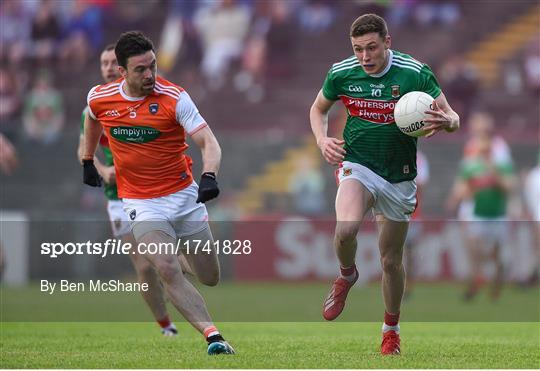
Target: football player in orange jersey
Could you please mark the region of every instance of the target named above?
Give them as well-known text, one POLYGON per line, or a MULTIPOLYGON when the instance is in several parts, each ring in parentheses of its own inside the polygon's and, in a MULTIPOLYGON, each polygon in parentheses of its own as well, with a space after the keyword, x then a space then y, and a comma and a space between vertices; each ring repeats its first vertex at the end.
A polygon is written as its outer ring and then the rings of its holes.
POLYGON ((218 196, 219 190, 216 179, 221 159, 221 149, 214 135, 188 94, 180 87, 158 76, 153 43, 139 31, 122 33, 115 47, 115 52, 122 78, 111 83, 94 87, 88 94, 88 109, 85 122, 83 162, 83 182, 94 187, 100 184, 99 175, 93 163, 94 153, 103 130, 108 138, 113 155, 119 197, 123 199, 124 210, 131 220, 131 229, 137 243, 135 247, 155 268, 171 301, 179 312, 200 332, 204 335, 208 343, 208 354, 233 354, 234 350, 223 338, 212 321, 203 298, 194 286, 185 278, 178 259, 176 246, 186 247, 186 242, 193 241, 192 249, 183 252, 196 277, 204 284, 212 286, 218 284, 220 273, 218 258, 213 248, 214 242, 208 223, 208 215, 204 203, 218 196), (198 186, 191 173, 191 159, 183 153, 188 147, 185 141, 187 133, 202 151, 203 171, 198 186), (197 243, 210 247, 210 251, 194 253, 193 246, 197 243), (151 250, 151 246, 160 246, 161 251, 151 250))
MULTIPOLYGON (((99 141, 104 157, 103 163, 96 156, 94 160, 96 167, 105 184, 104 192, 107 199, 107 207, 112 229, 113 237, 133 245, 135 242, 129 227, 128 217, 123 210, 122 200, 118 198, 112 154, 106 136, 102 136, 99 141)), ((149 307, 164 336, 176 336, 178 332, 175 326, 171 321, 167 311, 163 289, 158 276, 149 261, 139 254, 129 254, 130 258, 133 264, 140 282, 148 284, 148 290, 140 292, 149 307)), ((105 47, 100 56, 100 72, 105 83, 110 83, 120 78, 120 74, 114 50, 115 44, 110 44, 105 47)), ((85 108, 82 116, 81 131, 77 153, 80 161, 82 161, 83 143, 84 118, 87 108, 85 108)))

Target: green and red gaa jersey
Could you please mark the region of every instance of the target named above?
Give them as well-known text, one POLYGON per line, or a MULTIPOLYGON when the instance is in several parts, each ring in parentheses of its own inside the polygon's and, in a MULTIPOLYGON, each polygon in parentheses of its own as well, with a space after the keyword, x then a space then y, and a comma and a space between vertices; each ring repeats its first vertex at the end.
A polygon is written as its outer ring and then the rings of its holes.
POLYGON ((394 119, 394 111, 395 105, 400 97, 411 91, 423 91, 435 98, 441 94, 441 89, 430 67, 414 59, 410 56, 390 49, 389 63, 382 72, 376 75, 367 75, 354 55, 340 62, 334 64, 327 74, 322 90, 324 97, 330 100, 341 100, 347 109, 348 116, 343 135, 346 153, 344 160, 364 165, 391 183, 413 180, 417 176, 416 159, 417 139, 403 134, 396 125, 394 119))
POLYGON ((507 202, 507 194, 502 190, 498 184, 497 177, 513 176, 513 168, 511 162, 500 162, 490 166, 487 161, 480 157, 467 159, 461 164, 460 175, 463 180, 467 182, 473 191, 474 211, 475 216, 483 218, 497 218, 506 216, 507 202))
MULTIPOLYGON (((109 166, 113 166, 113 156, 109 146, 108 139, 106 135, 102 135, 100 138, 99 143, 105 158, 104 159, 104 165, 109 166)), ((107 199, 112 200, 119 200, 116 184, 110 184, 104 183, 104 192, 107 199)), ((88 107, 86 107, 82 113, 80 129, 82 134, 84 131, 84 125, 85 117, 88 107)))

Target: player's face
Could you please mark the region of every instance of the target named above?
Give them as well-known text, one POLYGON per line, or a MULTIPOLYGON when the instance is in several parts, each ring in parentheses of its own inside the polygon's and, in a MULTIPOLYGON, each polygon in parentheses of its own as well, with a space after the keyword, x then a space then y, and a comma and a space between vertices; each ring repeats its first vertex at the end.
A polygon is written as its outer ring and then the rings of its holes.
POLYGON ((154 89, 157 70, 156 56, 153 51, 149 51, 144 54, 130 57, 127 59, 127 69, 119 68, 128 85, 131 93, 137 96, 143 96, 151 94, 154 89))
POLYGON ((103 51, 100 58, 101 73, 103 80, 107 83, 114 81, 120 77, 120 73, 118 70, 118 66, 114 50, 107 51, 103 51))
POLYGON ((387 51, 390 47, 391 40, 389 35, 383 39, 378 33, 369 33, 364 35, 356 37, 351 37, 351 41, 354 52, 359 62, 367 74, 376 74, 381 72, 385 67, 387 59, 387 51))

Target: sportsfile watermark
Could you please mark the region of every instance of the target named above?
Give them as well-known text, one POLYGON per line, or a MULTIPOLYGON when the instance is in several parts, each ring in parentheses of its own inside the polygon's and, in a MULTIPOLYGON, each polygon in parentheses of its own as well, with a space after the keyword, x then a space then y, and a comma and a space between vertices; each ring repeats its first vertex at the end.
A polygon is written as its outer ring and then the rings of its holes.
POLYGON ((128 255, 133 254, 148 255, 165 255, 170 254, 179 255, 180 253, 188 255, 195 254, 210 254, 214 253, 220 255, 248 255, 252 253, 252 244, 251 240, 186 240, 178 239, 176 243, 156 242, 151 242, 147 243, 141 242, 134 245, 131 243, 116 239, 108 239, 103 242, 94 242, 90 241, 82 242, 42 242, 40 248, 40 254, 52 258, 56 258, 66 255, 94 255, 103 258, 114 255, 128 255))

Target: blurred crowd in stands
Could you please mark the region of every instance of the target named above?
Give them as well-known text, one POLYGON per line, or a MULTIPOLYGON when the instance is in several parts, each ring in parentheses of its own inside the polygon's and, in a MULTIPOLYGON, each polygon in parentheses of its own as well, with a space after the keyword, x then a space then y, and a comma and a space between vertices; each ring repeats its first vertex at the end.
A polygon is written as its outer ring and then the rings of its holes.
MULTIPOLYGON (((49 147, 61 140, 65 128, 76 133, 84 96, 90 86, 98 82, 97 58, 103 46, 115 40, 122 30, 140 29, 149 34, 158 50, 158 71, 178 83, 187 85, 199 104, 209 101, 214 95, 233 91, 239 97, 238 106, 264 104, 267 97, 277 86, 288 86, 293 76, 302 75, 305 62, 310 64, 310 57, 326 52, 323 45, 315 50, 302 48, 303 39, 316 40, 331 32, 345 41, 348 24, 339 24, 350 13, 354 15, 369 12, 377 12, 387 18, 391 33, 397 34, 404 29, 453 31, 464 28, 462 22, 468 2, 444 0, 355 0, 342 2, 327 0, 75 0, 7 0, 0 3, 0 132, 17 147, 41 146, 49 147), (69 106, 79 78, 77 97, 81 107, 69 106), (302 58, 294 58, 299 51, 307 55, 302 58)), ((466 126, 475 103, 482 94, 477 67, 458 54, 450 52, 446 57, 429 60, 448 98, 466 126)), ((500 86, 501 94, 540 97, 540 39, 535 39, 504 67, 500 86)), ((297 206, 312 214, 329 208, 319 195, 324 193, 324 181, 320 173, 320 164, 313 164, 310 159, 299 159, 299 166, 309 175, 299 177, 301 182, 290 181, 290 194, 308 194, 311 201, 297 206)), ((302 125, 308 130, 306 111, 301 111, 302 125)), ((320 86, 323 75, 310 77, 320 86)), ((309 89, 309 99, 316 95, 316 90, 309 89)), ((519 127, 520 116, 511 122, 519 127)), ((335 56, 335 61, 348 55, 335 56)), ((495 126, 508 124, 496 122, 495 126)))
MULTIPOLYGON (((181 81, 192 82, 201 90, 198 95, 204 97, 206 91, 219 91, 225 86, 245 95, 245 102, 260 103, 274 83, 286 80, 302 69, 291 60, 298 45, 299 34, 316 38, 331 28, 342 11, 342 4, 328 0, 147 0, 76 0, 70 1, 48 0, 27 0, 22 1, 3 1, 0 5, 0 21, 2 28, 0 43, 0 67, 1 131, 10 136, 22 128, 26 139, 47 144, 54 143, 64 122, 62 92, 57 89, 57 79, 62 79, 64 74, 83 74, 94 62, 101 48, 119 35, 106 31, 147 28, 148 23, 156 19, 162 19, 158 37, 154 39, 159 50, 159 71, 165 75, 177 70, 181 81)), ((450 29, 461 21, 461 3, 454 1, 411 0, 370 1, 355 0, 359 12, 376 11, 386 16, 391 30, 413 26, 422 28, 445 27, 450 29)), ((465 117, 478 92, 477 74, 476 69, 457 54, 439 65, 438 75, 451 101, 465 117)), ((509 93, 519 92, 525 86, 536 95, 540 94, 539 40, 534 40, 524 54, 522 66, 512 65, 505 69, 505 87, 509 93)))

